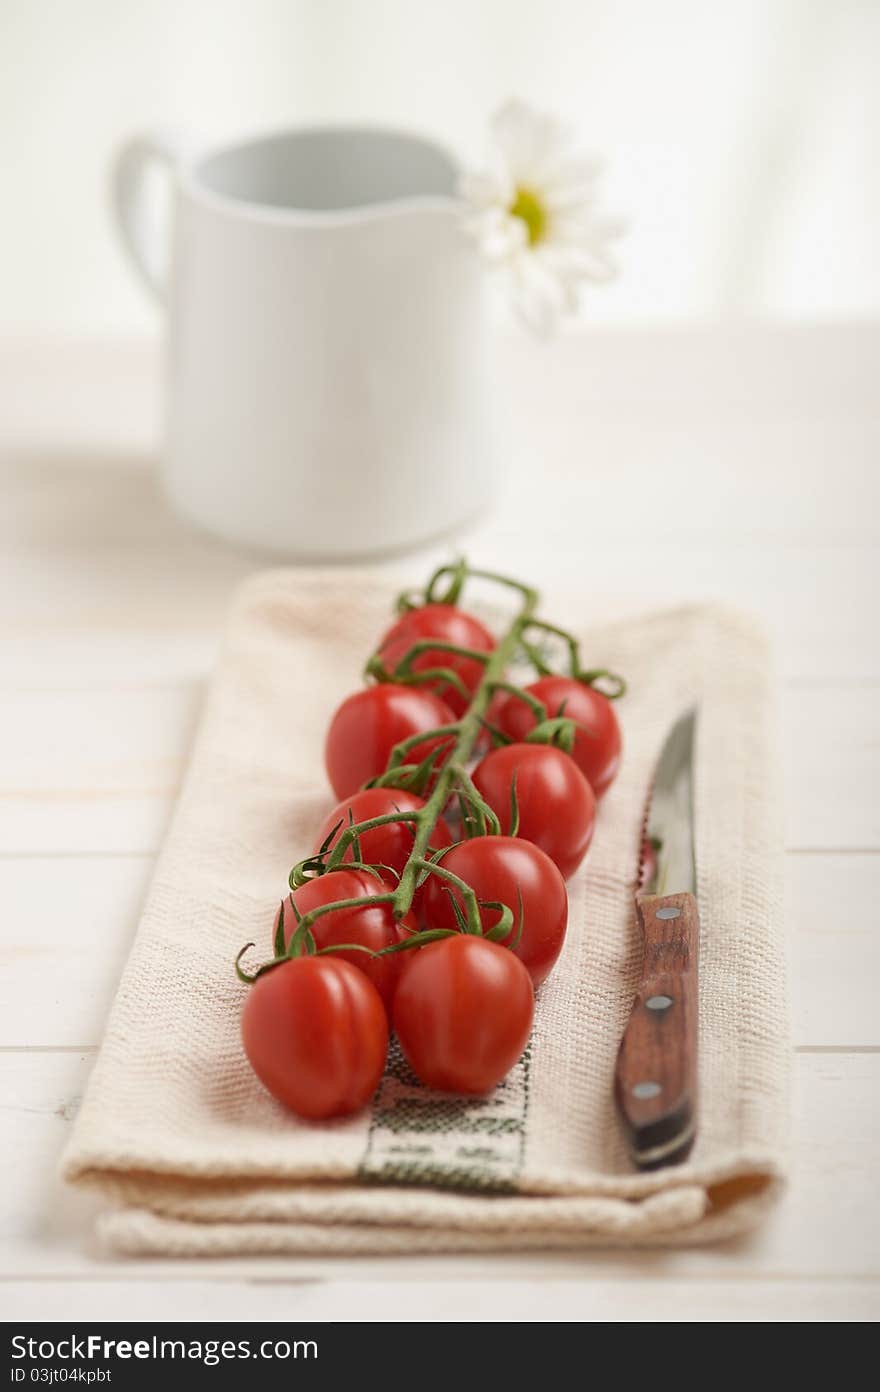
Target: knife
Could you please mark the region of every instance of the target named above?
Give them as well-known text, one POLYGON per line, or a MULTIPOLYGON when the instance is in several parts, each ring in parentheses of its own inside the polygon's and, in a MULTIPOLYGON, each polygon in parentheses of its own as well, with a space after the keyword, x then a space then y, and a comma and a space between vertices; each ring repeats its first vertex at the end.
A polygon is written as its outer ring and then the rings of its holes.
POLYGON ((640 885, 634 902, 644 941, 643 965, 637 993, 618 1053, 615 1076, 615 1096, 633 1160, 640 1169, 651 1169, 685 1160, 695 1139, 697 1102, 699 915, 695 897, 696 883, 693 818, 693 759, 696 712, 691 709, 672 726, 661 751, 647 809, 641 852, 640 885))

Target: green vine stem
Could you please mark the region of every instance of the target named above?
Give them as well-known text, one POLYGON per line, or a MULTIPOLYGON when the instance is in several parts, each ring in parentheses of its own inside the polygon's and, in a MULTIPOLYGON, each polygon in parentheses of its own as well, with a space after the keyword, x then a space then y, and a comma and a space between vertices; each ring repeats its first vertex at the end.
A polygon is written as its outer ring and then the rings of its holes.
MULTIPOLYGON (((469 574, 497 582, 516 590, 522 597, 521 608, 493 651, 486 654, 482 677, 458 726, 457 738, 437 776, 434 788, 416 820, 413 848, 394 895, 394 911, 397 918, 403 917, 410 907, 417 884, 419 869, 418 862, 425 859, 433 829, 453 791, 462 766, 466 764, 482 731, 482 723, 497 684, 503 681, 506 668, 516 651, 524 630, 533 618, 540 598, 537 591, 509 578, 489 572, 473 570, 469 574)), ((429 597, 438 578, 451 569, 444 566, 432 577, 426 593, 429 597)))
POLYGON ((386 772, 393 770, 406 762, 406 754, 413 748, 432 740, 448 736, 457 736, 459 729, 459 721, 410 736, 403 740, 393 747, 386 772))
MULTIPOLYGON (((448 667, 433 667, 416 671, 403 670, 403 665, 409 656, 409 651, 392 671, 386 668, 378 654, 373 655, 367 662, 364 672, 366 678, 372 677, 379 682, 392 682, 404 685, 420 686, 429 684, 438 685, 445 689, 451 687, 466 701, 470 699, 470 693, 458 673, 448 667)), ((446 650, 457 655, 469 656, 473 650, 457 647, 453 645, 445 645, 446 650)), ((428 645, 432 648, 441 646, 439 643, 428 645)))
POLYGON ((474 784, 469 774, 463 765, 456 765, 453 770, 457 788, 471 806, 478 820, 481 834, 500 835, 502 830, 500 821, 496 813, 483 798, 474 784))
POLYGON ((625 695, 628 685, 622 676, 607 669, 593 669, 579 672, 577 679, 587 685, 596 687, 610 700, 616 700, 625 695), (611 685, 611 690, 605 689, 596 685, 600 681, 611 685))
MULTIPOLYGON (((574 747, 574 742, 577 731, 576 723, 572 719, 562 716, 547 719, 534 727, 525 737, 527 743, 547 744, 555 746, 567 753, 571 753, 574 747)), ((590 732, 582 728, 582 733, 588 737, 592 737, 590 732)))
POLYGON ((413 662, 425 652, 443 652, 467 658, 484 664, 488 663, 490 654, 482 649, 475 649, 438 639, 426 638, 414 642, 397 664, 394 670, 394 676, 398 678, 413 676, 413 662))
POLYGON ((538 723, 541 723, 547 719, 548 714, 545 704, 533 695, 522 688, 505 681, 500 681, 494 684, 493 693, 502 692, 512 696, 528 706, 538 723))
POLYGON ((582 668, 579 645, 573 635, 563 628, 533 616, 525 625, 520 648, 540 676, 552 675, 552 671, 527 635, 534 629, 561 640, 569 650, 570 676, 586 685, 593 686, 601 679, 611 684, 613 690, 602 692, 611 700, 619 699, 626 692, 626 682, 621 676, 606 669, 595 669, 589 670, 582 668))

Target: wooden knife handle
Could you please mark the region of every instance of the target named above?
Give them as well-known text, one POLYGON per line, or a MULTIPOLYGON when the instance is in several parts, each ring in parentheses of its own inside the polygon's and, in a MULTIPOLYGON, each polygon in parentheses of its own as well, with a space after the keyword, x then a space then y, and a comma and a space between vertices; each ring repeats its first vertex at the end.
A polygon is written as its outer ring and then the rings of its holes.
POLYGON ((699 920, 696 899, 689 893, 636 896, 636 907, 644 938, 644 971, 618 1053, 615 1077, 615 1095, 635 1163, 645 1170, 684 1160, 693 1144, 696 1122, 698 1035, 698 976, 699 920))

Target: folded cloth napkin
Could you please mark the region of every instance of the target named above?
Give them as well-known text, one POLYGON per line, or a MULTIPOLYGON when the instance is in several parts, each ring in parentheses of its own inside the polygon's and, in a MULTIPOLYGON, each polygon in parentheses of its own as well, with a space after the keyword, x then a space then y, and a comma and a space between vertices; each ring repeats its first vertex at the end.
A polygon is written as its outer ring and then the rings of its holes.
POLYGON ((118 1251, 191 1255, 255 1252, 403 1252, 695 1243, 727 1236, 757 1222, 784 1185, 788 1058, 780 884, 781 859, 766 647, 750 621, 723 608, 689 607, 584 630, 571 601, 542 611, 555 621, 574 619, 586 663, 624 673, 630 688, 618 707, 625 737, 621 773, 600 805, 596 835, 586 861, 571 882, 569 927, 562 957, 539 993, 533 1037, 524 1058, 489 1098, 464 1099, 423 1090, 393 1045, 385 1078, 371 1106, 357 1116, 319 1125, 299 1121, 265 1093, 242 1054, 238 1021, 245 990, 232 971, 234 955, 250 939, 271 957, 271 922, 291 864, 310 851, 316 829, 333 802, 322 768, 323 736, 332 709, 353 687, 390 614, 391 588, 369 576, 275 571, 249 580, 238 597, 183 789, 63 1165, 68 1180, 98 1187, 114 1204, 99 1222, 105 1240, 118 1251), (695 787, 699 902, 701 911, 700 1114, 698 1140, 686 1163, 648 1173, 633 1170, 611 1099, 615 1056, 641 963, 632 892, 646 792, 662 740, 675 718, 695 701, 699 707, 695 787))

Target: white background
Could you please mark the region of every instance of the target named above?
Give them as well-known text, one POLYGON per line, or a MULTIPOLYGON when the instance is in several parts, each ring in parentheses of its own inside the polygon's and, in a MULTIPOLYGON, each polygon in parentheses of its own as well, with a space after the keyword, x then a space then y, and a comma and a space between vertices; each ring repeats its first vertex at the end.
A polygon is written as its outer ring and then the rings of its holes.
POLYGON ((107 206, 107 173, 113 151, 129 131, 156 124, 200 132, 208 141, 290 123, 353 119, 410 126, 443 139, 466 161, 479 158, 487 115, 506 96, 516 95, 567 116, 608 160, 607 204, 631 220, 620 281, 592 295, 587 311, 593 320, 663 320, 763 314, 810 318, 872 315, 880 312, 880 186, 875 147, 880 113, 880 4, 873 0, 392 0, 0 0, 0 336, 155 331, 156 318, 115 246, 107 206))

